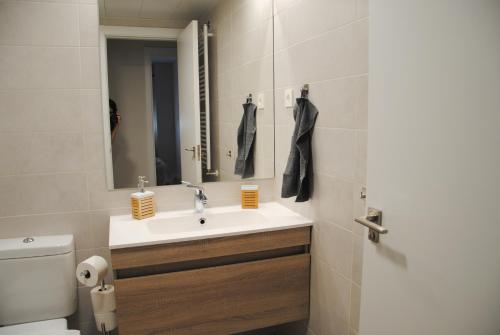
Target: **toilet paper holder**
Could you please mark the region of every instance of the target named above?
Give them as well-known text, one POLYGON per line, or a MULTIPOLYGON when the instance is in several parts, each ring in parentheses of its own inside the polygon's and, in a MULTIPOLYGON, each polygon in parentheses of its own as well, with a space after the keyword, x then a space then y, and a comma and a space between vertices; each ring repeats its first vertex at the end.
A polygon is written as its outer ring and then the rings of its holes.
MULTIPOLYGON (((86 279, 90 278, 91 274, 90 271, 86 270, 85 270, 80 273, 80 276, 86 278, 86 279)), ((107 289, 105 285, 105 281, 103 279, 100 284, 100 291, 106 291, 107 289)))
POLYGON ((106 328, 105 324, 103 323, 101 323, 101 333, 104 335, 111 335, 111 331, 107 331, 106 328))
MULTIPOLYGON (((106 327, 104 323, 101 323, 101 327, 100 332, 104 335, 111 335, 112 333, 111 331, 107 331, 106 327)), ((90 278, 91 273, 87 270, 80 272, 80 276, 87 278, 87 279, 90 278)), ((102 279, 100 286, 99 291, 106 291, 108 290, 105 285, 105 281, 103 280, 102 279)))

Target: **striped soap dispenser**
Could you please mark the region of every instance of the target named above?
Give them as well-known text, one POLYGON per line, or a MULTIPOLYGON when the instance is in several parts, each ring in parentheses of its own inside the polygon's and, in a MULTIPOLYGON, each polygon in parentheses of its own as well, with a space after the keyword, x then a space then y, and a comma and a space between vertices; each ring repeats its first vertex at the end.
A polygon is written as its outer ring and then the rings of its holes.
POLYGON ((138 191, 131 194, 131 201, 132 215, 134 219, 140 220, 154 216, 156 212, 156 207, 154 195, 154 192, 145 190, 145 184, 148 183, 145 176, 138 176, 138 191))

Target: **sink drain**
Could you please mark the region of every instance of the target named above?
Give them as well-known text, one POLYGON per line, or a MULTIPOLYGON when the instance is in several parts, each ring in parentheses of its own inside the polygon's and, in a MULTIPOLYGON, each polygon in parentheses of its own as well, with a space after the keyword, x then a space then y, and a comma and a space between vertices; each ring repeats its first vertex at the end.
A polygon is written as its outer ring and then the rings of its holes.
POLYGON ((203 225, 204 223, 205 225, 206 219, 204 218, 200 218, 199 221, 199 223, 203 225))

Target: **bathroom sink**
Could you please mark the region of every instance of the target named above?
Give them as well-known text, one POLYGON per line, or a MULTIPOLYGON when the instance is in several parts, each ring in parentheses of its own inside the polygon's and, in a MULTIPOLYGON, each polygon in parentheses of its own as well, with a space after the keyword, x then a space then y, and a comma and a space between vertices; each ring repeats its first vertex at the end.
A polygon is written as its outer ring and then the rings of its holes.
POLYGON ((171 234, 195 231, 203 230, 204 231, 215 229, 223 229, 241 226, 255 225, 259 224, 265 226, 267 222, 266 217, 259 213, 254 211, 233 211, 231 212, 216 213, 192 214, 181 215, 177 217, 153 219, 147 222, 148 228, 152 234, 171 234))
POLYGON ((202 214, 196 213, 192 210, 159 212, 154 217, 142 220, 135 220, 130 215, 110 216, 110 232, 109 241, 110 249, 117 249, 131 247, 153 245, 203 239, 280 230, 313 225, 312 221, 300 215, 277 203, 262 203, 259 209, 243 209, 239 206, 232 206, 208 208, 202 214))

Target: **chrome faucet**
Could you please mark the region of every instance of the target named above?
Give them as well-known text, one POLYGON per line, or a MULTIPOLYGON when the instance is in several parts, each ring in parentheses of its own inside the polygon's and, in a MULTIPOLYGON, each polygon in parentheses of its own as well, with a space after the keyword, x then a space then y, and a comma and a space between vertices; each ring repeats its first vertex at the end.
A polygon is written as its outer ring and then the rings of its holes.
POLYGON ((196 213, 203 213, 206 203, 207 205, 208 198, 207 198, 205 193, 203 187, 195 185, 192 184, 188 182, 183 181, 181 182, 189 188, 193 188, 195 189, 194 198, 194 208, 196 213))

